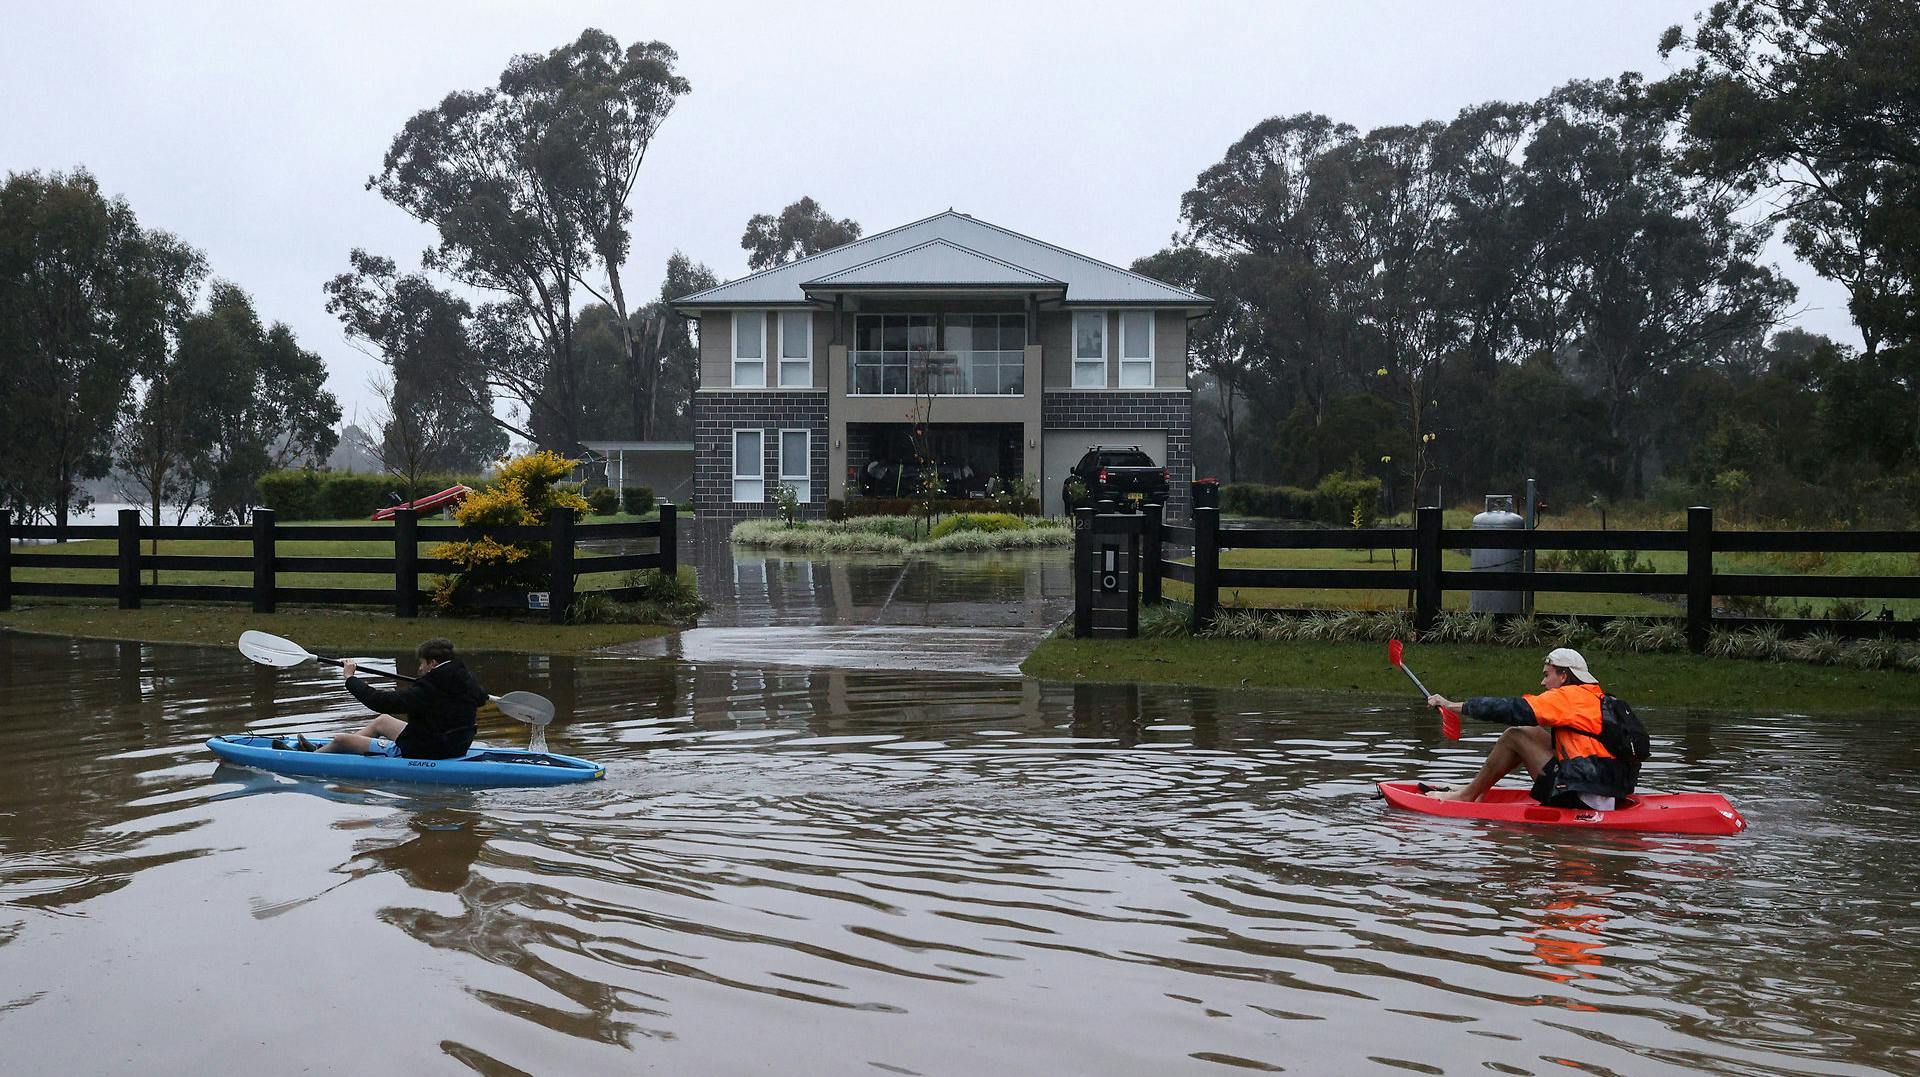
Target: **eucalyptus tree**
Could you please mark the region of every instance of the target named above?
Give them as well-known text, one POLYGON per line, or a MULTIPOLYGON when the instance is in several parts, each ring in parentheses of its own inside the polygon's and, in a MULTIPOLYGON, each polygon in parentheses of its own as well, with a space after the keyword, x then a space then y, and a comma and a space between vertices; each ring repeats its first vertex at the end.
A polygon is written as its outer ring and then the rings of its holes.
POLYGON ((637 417, 652 410, 648 428, 656 439, 691 439, 690 399, 699 382, 699 349, 688 320, 671 308, 672 299, 716 286, 719 282, 712 270, 676 251, 667 260, 662 283, 654 299, 630 314, 626 325, 635 345, 630 352, 620 342, 612 309, 598 304, 582 309, 580 324, 583 369, 594 382, 607 388, 587 404, 586 427, 595 437, 622 440, 641 427, 637 417))
POLYGON ((207 510, 217 520, 239 522, 254 502, 259 477, 271 470, 324 461, 336 443, 341 411, 336 399, 325 388, 325 370, 319 356, 300 347, 291 329, 281 323, 263 325, 248 294, 230 282, 214 282, 205 308, 185 320, 179 333, 180 371, 174 389, 193 401, 185 438, 193 447, 191 474, 205 487, 207 510))
MULTIPOLYGON (((428 254, 427 266, 495 298, 476 313, 486 338, 498 347, 485 350, 489 383, 522 401, 526 423, 514 431, 545 445, 571 449, 578 444, 585 396, 593 390, 581 379, 574 339, 577 305, 587 301, 605 302, 618 316, 616 329, 629 353, 635 349, 621 275, 631 244, 629 202, 646 150, 689 83, 674 72, 675 52, 657 41, 622 48, 612 36, 590 28, 574 42, 545 54, 515 57, 493 87, 449 94, 438 106, 417 113, 395 138, 369 187, 439 232, 439 244, 428 254)), ((651 404, 639 432, 649 436, 651 404)))
POLYGON ((811 196, 804 196, 774 214, 756 214, 749 220, 741 241, 741 247, 749 253, 748 267, 755 271, 767 269, 857 240, 862 236, 862 227, 852 218, 834 219, 811 196))
POLYGON ((1661 377, 1686 364, 1700 362, 1770 328, 1794 294, 1793 286, 1758 260, 1770 230, 1764 223, 1743 222, 1736 194, 1716 185, 1688 181, 1677 169, 1670 125, 1659 111, 1649 107, 1635 76, 1613 80, 1569 83, 1542 101, 1543 122, 1527 149, 1526 201, 1539 224, 1558 238, 1546 257, 1577 333, 1574 354, 1605 405, 1610 436, 1619 450, 1612 471, 1622 488, 1637 497, 1644 493, 1647 393, 1661 377))
POLYGON ((108 474, 115 428, 139 362, 138 338, 148 319, 143 307, 153 296, 137 283, 148 248, 133 212, 123 199, 105 197, 93 176, 83 169, 68 173, 12 173, 0 191, 0 340, 9 350, 0 366, 0 407, 9 461, 1 491, 12 508, 28 516, 50 515, 62 527, 71 513, 91 503, 82 482, 108 474))
POLYGON ((506 452, 509 426, 495 416, 493 393, 471 329, 472 306, 437 286, 422 273, 400 274, 392 261, 357 249, 350 256, 352 269, 327 283, 328 310, 340 319, 350 339, 387 367, 372 386, 385 411, 378 417, 379 435, 369 439, 385 469, 413 487, 420 473, 438 470, 475 470, 506 452))
POLYGON ((193 355, 179 350, 179 337, 197 302, 208 268, 202 253, 165 232, 150 232, 143 235, 132 299, 138 318, 130 319, 128 340, 136 355, 136 380, 131 400, 121 415, 114 439, 114 463, 126 478, 129 496, 147 504, 149 519, 160 524, 164 505, 174 506, 176 522, 182 522, 200 499, 200 487, 193 474, 194 446, 187 435, 198 401, 181 387, 192 378, 183 368, 193 355))
POLYGON ((1786 237, 1816 271, 1845 285, 1869 361, 1883 348, 1920 342, 1920 10, 1909 0, 1723 0, 1701 14, 1690 33, 1675 25, 1659 42, 1663 58, 1682 53, 1692 62, 1654 89, 1682 111, 1687 139, 1687 167, 1771 196, 1773 217, 1786 224, 1786 237))

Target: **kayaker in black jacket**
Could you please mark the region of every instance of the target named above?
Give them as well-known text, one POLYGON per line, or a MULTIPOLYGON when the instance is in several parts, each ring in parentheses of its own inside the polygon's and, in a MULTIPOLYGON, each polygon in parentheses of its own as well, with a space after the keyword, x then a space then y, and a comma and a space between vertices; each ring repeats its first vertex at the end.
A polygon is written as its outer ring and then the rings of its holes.
POLYGON ((395 756, 424 759, 456 758, 466 753, 476 733, 476 711, 489 695, 455 653, 451 640, 437 637, 421 643, 415 652, 420 662, 417 680, 390 691, 356 676, 356 664, 352 659, 341 664, 346 688, 358 700, 379 714, 357 732, 336 734, 321 751, 395 756))

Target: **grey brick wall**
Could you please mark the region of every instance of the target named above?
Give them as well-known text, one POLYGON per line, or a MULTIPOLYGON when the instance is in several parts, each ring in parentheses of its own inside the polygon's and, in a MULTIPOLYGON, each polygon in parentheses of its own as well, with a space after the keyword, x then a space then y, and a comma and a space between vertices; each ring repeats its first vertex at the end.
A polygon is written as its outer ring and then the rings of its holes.
POLYGON ((828 407, 826 391, 696 391, 691 402, 695 450, 693 509, 701 519, 730 520, 772 516, 778 511, 771 495, 779 474, 779 430, 805 429, 811 432, 809 451, 810 502, 802 508, 807 518, 824 518, 828 484, 828 407), (759 503, 735 503, 732 499, 732 433, 741 427, 763 430, 763 474, 767 499, 759 503))
POLYGON ((1108 428, 1159 429, 1166 431, 1167 459, 1163 463, 1170 473, 1170 496, 1165 515, 1169 521, 1186 522, 1190 519, 1192 470, 1192 401, 1190 392, 1071 391, 1048 390, 1043 398, 1043 428, 1049 430, 1102 429, 1108 428))

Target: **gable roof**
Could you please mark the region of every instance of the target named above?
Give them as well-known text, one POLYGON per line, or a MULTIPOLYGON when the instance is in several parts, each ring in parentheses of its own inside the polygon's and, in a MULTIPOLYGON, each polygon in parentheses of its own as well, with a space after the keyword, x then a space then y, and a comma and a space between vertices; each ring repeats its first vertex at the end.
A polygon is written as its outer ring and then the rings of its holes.
POLYGON ((916 287, 935 286, 1065 288, 1066 283, 940 238, 933 239, 800 284, 803 289, 830 286, 837 288, 885 286, 916 287))
POLYGON ((712 307, 790 306, 810 304, 809 291, 891 287, 908 288, 963 284, 1044 290, 1064 288, 1067 305, 1147 305, 1188 308, 1211 307, 1208 298, 951 210, 673 300, 673 306, 685 312, 712 307), (931 279, 965 273, 981 279, 971 281, 931 279))

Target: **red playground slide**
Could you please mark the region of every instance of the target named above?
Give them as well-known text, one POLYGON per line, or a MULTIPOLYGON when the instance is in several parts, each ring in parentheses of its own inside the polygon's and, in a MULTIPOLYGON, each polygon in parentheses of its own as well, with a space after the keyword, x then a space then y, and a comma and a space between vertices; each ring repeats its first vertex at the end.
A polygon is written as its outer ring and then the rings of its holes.
POLYGON ((390 520, 397 509, 411 508, 417 512, 430 512, 444 505, 463 499, 473 491, 465 485, 456 485, 439 492, 417 499, 413 502, 381 509, 373 514, 372 519, 376 521, 390 520))

